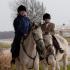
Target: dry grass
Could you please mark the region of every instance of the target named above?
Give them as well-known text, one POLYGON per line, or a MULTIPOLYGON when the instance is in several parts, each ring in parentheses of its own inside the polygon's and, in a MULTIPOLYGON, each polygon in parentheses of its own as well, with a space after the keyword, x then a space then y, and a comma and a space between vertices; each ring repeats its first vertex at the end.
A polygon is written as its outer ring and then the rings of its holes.
MULTIPOLYGON (((0 48, 2 49, 2 48, 9 48, 10 47, 10 44, 7 43, 4 43, 2 42, 0 43, 0 48)), ((16 70, 16 66, 14 64, 12 68, 12 70, 16 70)), ((70 37, 66 37, 67 40, 70 43, 70 37)), ((70 70, 70 65, 68 65, 68 69, 67 70, 70 70)), ((42 66, 40 65, 40 70, 42 70, 42 66)), ((61 67, 61 70, 62 70, 62 67, 61 67)), ((51 68, 51 67, 48 67, 51 68)), ((0 68, 2 68, 0 67, 0 68)), ((70 60, 70 59, 69 59, 70 60)), ((1 69, 0 69, 1 70, 1 69)), ((6 70, 6 69, 5 69, 6 70)), ((10 69, 9 69, 10 70, 10 69)), ((49 70, 50 70, 50 69, 49 70)))
POLYGON ((0 48, 9 48, 11 45, 10 44, 1 42, 0 44, 0 48))

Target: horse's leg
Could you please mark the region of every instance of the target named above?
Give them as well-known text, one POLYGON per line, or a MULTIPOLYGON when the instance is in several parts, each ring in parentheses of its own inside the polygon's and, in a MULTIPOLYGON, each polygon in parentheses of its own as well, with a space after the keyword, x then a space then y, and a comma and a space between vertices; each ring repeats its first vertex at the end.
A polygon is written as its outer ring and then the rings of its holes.
POLYGON ((52 69, 52 70, 56 70, 56 61, 53 55, 50 55, 48 58, 48 63, 51 65, 52 69))
POLYGON ((39 57, 38 54, 34 62, 34 70, 39 70, 39 57))
POLYGON ((67 54, 64 54, 63 59, 63 70, 67 70, 68 58, 67 54))
POLYGON ((28 70, 26 66, 22 64, 21 66, 21 70, 28 70))
POLYGON ((16 68, 16 70, 22 70, 22 68, 20 63, 17 58, 15 62, 16 68))
POLYGON ((56 61, 56 70, 60 70, 60 66, 58 61, 56 61))
POLYGON ((41 61, 42 69, 44 70, 48 70, 48 63, 47 65, 46 60, 42 60, 44 61, 41 61))

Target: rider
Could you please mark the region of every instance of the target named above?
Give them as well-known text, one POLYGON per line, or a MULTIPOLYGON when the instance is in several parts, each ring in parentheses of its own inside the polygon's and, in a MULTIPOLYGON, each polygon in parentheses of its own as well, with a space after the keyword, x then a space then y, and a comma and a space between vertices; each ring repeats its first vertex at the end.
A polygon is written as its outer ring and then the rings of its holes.
POLYGON ((21 5, 20 5, 17 10, 18 14, 14 21, 13 25, 14 27, 15 33, 15 37, 13 41, 11 50, 12 54, 12 62, 16 61, 15 60, 15 58, 19 56, 20 45, 21 37, 22 37, 22 35, 24 40, 27 36, 31 28, 31 23, 27 15, 27 11, 25 6, 21 5))
MULTIPOLYGON (((55 26, 53 22, 52 24, 51 21, 50 23, 51 17, 49 13, 45 13, 43 16, 43 19, 44 23, 42 24, 42 28, 44 39, 46 47, 48 47, 48 46, 52 48, 53 47, 51 47, 53 43, 52 38, 56 39, 54 35, 55 35, 55 31, 54 30, 55 26)), ((58 52, 63 53, 65 51, 61 49, 63 48, 59 48, 61 47, 57 45, 58 43, 58 41, 55 47, 60 51, 58 52)), ((55 41, 55 43, 56 43, 56 42, 55 41)))

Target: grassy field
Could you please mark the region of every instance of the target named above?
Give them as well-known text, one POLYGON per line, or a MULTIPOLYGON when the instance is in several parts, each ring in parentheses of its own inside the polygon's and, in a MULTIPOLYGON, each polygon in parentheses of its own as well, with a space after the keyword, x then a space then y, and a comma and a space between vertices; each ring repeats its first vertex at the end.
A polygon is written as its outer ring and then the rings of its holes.
MULTIPOLYGON (((1 50, 3 48, 8 48, 12 45, 10 44, 1 42, 0 45, 1 50)), ((66 37, 67 40, 70 44, 70 37, 66 37)), ((12 70, 16 70, 16 68, 14 64, 12 70)), ((40 70, 42 70, 42 66, 40 64, 40 70)), ((70 70, 70 65, 68 65, 68 70, 70 70)), ((48 67, 50 68, 52 67, 48 67)), ((61 69, 62 70, 62 66, 61 69)), ((50 70, 52 69, 48 69, 50 70)))
MULTIPOLYGON (((16 70, 16 66, 14 64, 12 70, 16 70)), ((39 70, 43 70, 42 67, 41 63, 40 66, 39 70)), ((70 70, 70 66, 69 64, 67 70, 70 70)), ((49 67, 49 70, 51 70, 51 66, 47 66, 49 67)), ((63 70, 62 66, 60 70, 63 70)))
POLYGON ((7 43, 0 42, 0 48, 9 48, 11 45, 7 43))

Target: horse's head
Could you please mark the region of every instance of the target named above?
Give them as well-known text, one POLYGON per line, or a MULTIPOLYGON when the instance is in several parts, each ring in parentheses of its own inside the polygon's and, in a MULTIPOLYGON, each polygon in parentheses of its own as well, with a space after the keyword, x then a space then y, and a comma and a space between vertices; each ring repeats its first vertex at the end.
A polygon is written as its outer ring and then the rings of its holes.
POLYGON ((36 24, 33 24, 33 28, 32 26, 33 30, 32 31, 33 37, 37 45, 37 46, 44 47, 45 47, 45 44, 44 43, 42 31, 40 25, 36 24))
POLYGON ((23 41, 25 46, 29 45, 28 46, 30 45, 28 44, 33 44, 35 42, 37 46, 41 47, 45 47, 45 43, 44 43, 42 31, 40 25, 33 24, 29 34, 25 40, 23 41))

